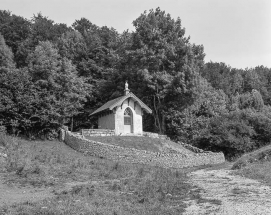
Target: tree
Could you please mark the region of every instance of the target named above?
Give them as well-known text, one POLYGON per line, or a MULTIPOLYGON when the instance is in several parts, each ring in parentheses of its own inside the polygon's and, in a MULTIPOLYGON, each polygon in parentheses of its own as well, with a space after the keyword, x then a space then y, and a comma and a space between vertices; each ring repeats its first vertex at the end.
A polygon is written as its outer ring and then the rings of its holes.
POLYGON ((60 36, 71 29, 66 26, 66 24, 55 24, 53 20, 51 20, 47 17, 43 16, 41 13, 37 13, 39 14, 33 16, 30 23, 30 31, 28 36, 25 40, 21 42, 16 53, 16 58, 17 66, 20 67, 24 67, 28 65, 27 56, 31 54, 35 49, 36 46, 42 41, 47 41, 56 42, 60 36))
POLYGON ((189 105, 185 109, 181 111, 176 107, 173 106, 169 108, 169 113, 166 118, 169 130, 168 134, 174 139, 180 140, 186 142, 193 144, 197 143, 198 139, 202 137, 209 125, 211 119, 222 115, 228 113, 227 106, 227 102, 228 98, 222 90, 217 90, 212 87, 205 79, 201 78, 199 83, 194 90, 195 94, 195 98, 193 104, 189 105))
POLYGON ((202 77, 206 79, 210 84, 211 82, 211 86, 218 90, 220 89, 224 91, 228 96, 232 95, 236 92, 240 92, 240 86, 242 83, 242 79, 240 79, 238 71, 237 71, 233 69, 229 66, 222 62, 218 63, 213 62, 209 62, 204 65, 200 72, 202 77))
POLYGON ((13 133, 22 132, 27 135, 31 136, 31 133, 35 133, 39 128, 36 120, 35 115, 39 110, 40 105, 39 94, 36 88, 32 83, 31 78, 27 69, 9 69, 4 72, 2 70, 0 81, 0 119, 8 129, 9 132, 13 133))
POLYGON ((37 115, 40 119, 44 129, 60 126, 67 122, 70 118, 78 113, 83 106, 87 95, 91 93, 89 85, 84 82, 84 79, 78 77, 76 69, 72 64, 71 61, 66 58, 61 59, 57 49, 53 47, 53 43, 48 42, 40 42, 33 53, 29 57, 29 70, 34 83, 39 90, 40 95, 42 102, 40 105, 41 110, 39 115, 37 115))
POLYGON ((258 111, 261 111, 264 107, 264 102, 262 97, 259 91, 253 89, 251 93, 248 92, 237 96, 237 101, 239 109, 243 109, 252 108, 258 111))
POLYGON ((99 27, 91 23, 88 19, 84 18, 79 19, 81 20, 76 20, 72 25, 72 27, 83 35, 87 32, 94 30, 95 32, 98 28, 99 27))
POLYGON ((87 48, 86 43, 83 37, 80 32, 74 31, 67 31, 66 33, 62 34, 62 36, 58 39, 57 44, 58 50, 59 48, 59 55, 60 53, 61 57, 65 57, 71 60, 72 60, 73 64, 78 65, 79 65, 81 61, 87 57, 87 48))
POLYGON ((14 57, 12 51, 6 44, 3 36, 0 33, 0 69, 3 68, 14 68, 15 66, 13 59, 14 57))
POLYGON ((16 59, 16 55, 19 45, 25 40, 26 40, 30 33, 30 22, 24 18, 13 14, 12 16, 11 13, 6 11, 0 10, 0 33, 4 36, 6 43, 12 50, 15 56, 15 61, 16 59))
POLYGON ((41 41, 48 41, 46 40, 52 41, 52 42, 57 40, 62 34, 69 30, 69 28, 64 24, 54 24, 54 21, 49 19, 49 18, 44 16, 40 13, 39 12, 36 16, 35 14, 31 21, 32 22, 31 29, 31 39, 35 45, 35 46, 41 41))
POLYGON ((247 116, 244 112, 240 111, 234 111, 227 114, 216 117, 211 120, 209 125, 205 133, 198 141, 198 146, 206 150, 217 151, 222 151, 225 155, 226 158, 230 160, 234 159, 244 153, 252 150, 256 148, 255 143, 253 140, 253 136, 257 134, 256 133, 253 127, 249 123, 247 116))
POLYGON ((184 37, 185 30, 181 25, 180 17, 176 20, 172 19, 170 15, 159 9, 154 10, 150 10, 148 14, 146 11, 137 18, 133 23, 135 31, 132 35, 132 43, 130 48, 126 52, 126 62, 130 67, 126 69, 126 73, 127 79, 141 80, 134 84, 134 88, 141 89, 136 92, 145 100, 147 104, 152 107, 155 127, 159 133, 166 133, 166 117, 169 107, 174 105, 180 109, 188 104, 184 98, 191 98, 193 93, 193 88, 197 83, 200 68, 203 64, 204 55, 203 50, 203 46, 199 46, 189 43, 189 38, 184 37))

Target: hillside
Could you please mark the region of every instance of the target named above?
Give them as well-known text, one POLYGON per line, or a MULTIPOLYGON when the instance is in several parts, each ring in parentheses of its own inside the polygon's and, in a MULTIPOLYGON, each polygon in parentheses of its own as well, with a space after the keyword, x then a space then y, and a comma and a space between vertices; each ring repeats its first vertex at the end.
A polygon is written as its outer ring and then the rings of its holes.
POLYGON ((190 199, 201 200, 201 196, 197 194, 199 192, 189 184, 187 174, 196 168, 177 169, 165 169, 146 165, 132 164, 126 164, 84 155, 70 148, 62 142, 54 141, 30 141, 22 139, 16 139, 0 134, 0 143, 2 152, 7 154, 7 158, 0 159, 0 193, 6 195, 0 195, 0 214, 105 214, 181 214, 186 208, 186 201, 190 199))
POLYGON ((270 145, 263 147, 256 150, 250 153, 244 155, 240 158, 233 164, 232 169, 237 170, 237 174, 250 178, 259 180, 271 185, 271 145, 270 145))
POLYGON ((139 150, 143 150, 155 152, 176 153, 177 153, 183 154, 190 155, 195 153, 191 151, 182 146, 181 145, 169 140, 167 140, 155 138, 136 136, 86 136, 87 139, 96 141, 113 145, 129 148, 134 148, 139 150))

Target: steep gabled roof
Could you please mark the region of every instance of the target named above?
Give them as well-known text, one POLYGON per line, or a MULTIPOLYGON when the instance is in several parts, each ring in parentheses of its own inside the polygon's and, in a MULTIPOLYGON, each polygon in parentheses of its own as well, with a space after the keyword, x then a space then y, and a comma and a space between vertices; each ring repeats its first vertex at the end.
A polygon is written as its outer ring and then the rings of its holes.
POLYGON ((119 106, 121 106, 123 102, 127 99, 131 97, 132 98, 137 102, 138 102, 143 109, 148 113, 152 113, 152 110, 137 97, 132 93, 128 93, 128 94, 117 98, 109 101, 92 113, 91 115, 93 115, 108 109, 111 110, 116 107, 119 106))

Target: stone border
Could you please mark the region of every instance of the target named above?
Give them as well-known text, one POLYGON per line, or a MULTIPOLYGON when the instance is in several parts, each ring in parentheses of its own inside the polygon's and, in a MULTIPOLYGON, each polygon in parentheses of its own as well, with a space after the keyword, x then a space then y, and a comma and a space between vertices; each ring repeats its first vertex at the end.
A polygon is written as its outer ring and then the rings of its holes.
POLYGON ((104 129, 82 129, 81 131, 81 135, 86 136, 115 136, 115 132, 114 130, 104 129))
POLYGON ((157 153, 143 150, 139 150, 131 148, 126 148, 103 143, 86 139, 82 135, 74 134, 68 131, 65 131, 64 142, 72 148, 87 155, 89 155, 116 161, 131 163, 145 164, 153 166, 157 166, 165 168, 180 168, 196 166, 212 164, 217 164, 225 162, 224 153, 202 153, 191 155, 186 155, 174 153, 157 153))
POLYGON ((202 149, 200 149, 196 147, 189 144, 188 144, 178 141, 177 143, 181 145, 185 148, 193 152, 198 153, 208 153, 211 151, 205 151, 202 149))
POLYGON ((157 133, 149 132, 143 132, 143 136, 149 137, 152 138, 169 139, 170 138, 166 135, 162 135, 157 133))
MULTIPOLYGON (((116 135, 116 134, 115 130, 105 129, 81 129, 80 134, 85 137, 88 136, 129 136, 129 134, 124 134, 116 135)), ((141 136, 153 138, 167 139, 171 139, 166 135, 161 135, 157 133, 149 132, 143 132, 143 134, 131 134, 131 136, 137 136, 135 135, 141 136)))

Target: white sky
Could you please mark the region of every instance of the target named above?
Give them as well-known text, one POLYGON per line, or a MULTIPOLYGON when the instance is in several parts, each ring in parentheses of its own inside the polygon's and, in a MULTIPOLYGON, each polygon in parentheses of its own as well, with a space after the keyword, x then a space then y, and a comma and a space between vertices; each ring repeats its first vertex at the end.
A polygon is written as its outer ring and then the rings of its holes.
POLYGON ((99 26, 105 25, 114 28, 121 33, 126 29, 133 30, 132 21, 136 19, 145 10, 154 9, 158 7, 170 14, 172 18, 180 17, 182 21, 182 25, 186 28, 186 36, 191 35, 191 42, 204 45, 206 56, 205 61, 224 62, 232 67, 239 68, 254 67, 259 65, 263 65, 271 68, 271 0, 162 0, 75 0, 0 0, 0 10, 10 10, 14 14, 22 16, 29 19, 39 12, 53 20, 57 23, 65 23, 70 25, 77 19, 84 17, 88 19, 93 23, 99 26))

